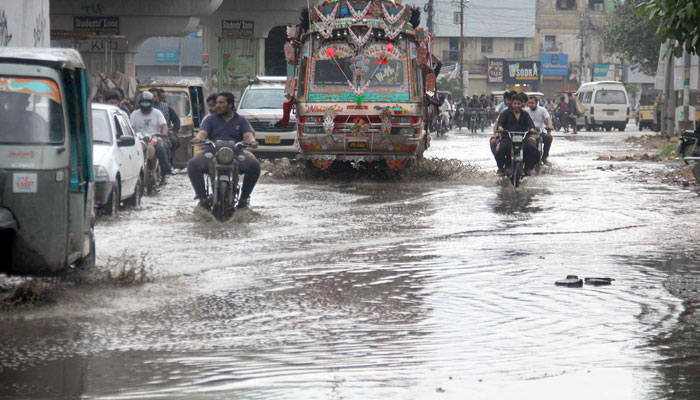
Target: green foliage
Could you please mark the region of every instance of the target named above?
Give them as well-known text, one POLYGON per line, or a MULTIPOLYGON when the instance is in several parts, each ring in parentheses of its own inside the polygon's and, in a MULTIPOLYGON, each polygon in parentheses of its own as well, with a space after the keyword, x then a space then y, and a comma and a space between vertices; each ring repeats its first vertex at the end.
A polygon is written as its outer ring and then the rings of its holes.
POLYGON ((636 98, 640 91, 638 86, 635 84, 624 84, 630 98, 632 99, 636 98))
POLYGON ((608 53, 613 54, 632 64, 639 64, 642 71, 652 73, 656 73, 661 38, 657 31, 657 25, 638 15, 640 5, 644 4, 643 0, 615 0, 615 7, 609 17, 604 36, 605 47, 608 53))
POLYGON ((658 27, 657 32, 663 41, 672 40, 676 41, 670 48, 674 55, 680 57, 683 52, 683 48, 687 49, 691 54, 697 54, 700 47, 700 0, 645 0, 640 4, 638 15, 643 15, 653 24, 658 27))
POLYGON ((442 79, 437 82, 437 91, 446 91, 451 93, 453 99, 459 99, 463 97, 463 90, 460 83, 457 79, 445 80, 447 79, 442 79))

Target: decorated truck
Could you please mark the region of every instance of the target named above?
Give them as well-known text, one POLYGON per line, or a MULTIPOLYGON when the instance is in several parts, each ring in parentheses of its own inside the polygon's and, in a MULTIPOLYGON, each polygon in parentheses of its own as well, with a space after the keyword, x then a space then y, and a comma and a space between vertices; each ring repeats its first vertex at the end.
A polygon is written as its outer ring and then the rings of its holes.
POLYGON ((286 111, 296 107, 299 157, 318 168, 325 169, 338 162, 383 164, 396 170, 421 157, 430 144, 426 129, 433 114, 431 98, 435 96, 435 78, 440 62, 431 52, 432 34, 418 27, 420 20, 420 9, 389 0, 326 0, 303 11, 300 25, 287 27, 288 40, 285 46, 285 57, 295 68, 295 75, 289 77, 286 87, 286 111))

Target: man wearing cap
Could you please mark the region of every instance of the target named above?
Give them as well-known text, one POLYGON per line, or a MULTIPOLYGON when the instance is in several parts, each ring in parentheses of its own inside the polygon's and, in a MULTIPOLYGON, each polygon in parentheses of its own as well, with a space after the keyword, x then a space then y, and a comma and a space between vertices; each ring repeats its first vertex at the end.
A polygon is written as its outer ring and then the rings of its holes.
POLYGON ((153 138, 160 137, 155 147, 156 151, 156 155, 159 160, 162 178, 161 185, 165 184, 167 175, 171 172, 171 168, 168 162, 166 149, 163 145, 164 141, 167 137, 168 130, 165 118, 159 110, 153 108, 154 95, 148 91, 142 93, 140 102, 138 102, 139 108, 132 112, 130 117, 131 123, 135 131, 139 134, 149 136, 153 138))

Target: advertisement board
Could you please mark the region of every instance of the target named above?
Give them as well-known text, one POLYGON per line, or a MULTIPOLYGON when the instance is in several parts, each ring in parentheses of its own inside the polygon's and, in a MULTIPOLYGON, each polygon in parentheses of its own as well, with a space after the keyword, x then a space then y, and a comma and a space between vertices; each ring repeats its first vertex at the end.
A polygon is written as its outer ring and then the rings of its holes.
POLYGON ((615 64, 593 64, 593 81, 604 81, 608 80, 612 81, 615 80, 615 64))
POLYGON ((503 83, 504 61, 505 60, 497 58, 492 58, 494 59, 489 59, 488 64, 488 72, 487 79, 489 83, 503 83))
POLYGON ((547 76, 568 76, 568 54, 558 53, 542 53, 541 56, 542 71, 542 75, 547 76))
POLYGON ((525 83, 529 84, 540 80, 541 68, 540 61, 515 61, 505 60, 504 78, 504 82, 508 84, 512 84, 525 83))

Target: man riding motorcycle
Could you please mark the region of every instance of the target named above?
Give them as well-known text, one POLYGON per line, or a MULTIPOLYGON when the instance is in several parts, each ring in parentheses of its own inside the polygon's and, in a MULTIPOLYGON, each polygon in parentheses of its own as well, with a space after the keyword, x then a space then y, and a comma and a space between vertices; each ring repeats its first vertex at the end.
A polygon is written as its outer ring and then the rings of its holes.
POLYGON ((167 153, 163 143, 168 140, 167 138, 168 131, 166 119, 159 110, 153 108, 153 102, 154 98, 152 93, 146 91, 142 93, 140 102, 138 102, 139 108, 132 112, 130 118, 132 126, 137 133, 155 138, 156 137, 160 138, 155 146, 156 154, 160 164, 162 178, 161 185, 166 184, 166 175, 171 174, 171 167, 168 161, 167 153))
POLYGON ((551 166, 547 159, 548 159, 549 153, 553 139, 551 132, 553 128, 550 114, 544 107, 538 106, 538 99, 534 96, 530 96, 525 110, 530 116, 534 123, 535 127, 540 133, 543 140, 544 148, 543 146, 542 162, 546 165, 551 166))
MULTIPOLYGON (((510 132, 527 132, 531 134, 536 133, 534 124, 528 113, 522 110, 523 102, 525 95, 517 94, 511 98, 510 107, 504 111, 499 117, 497 132, 495 136, 495 156, 499 175, 505 175, 510 162, 510 156, 512 141, 509 136, 503 134, 504 130, 510 132)), ((523 144, 524 153, 525 175, 528 175, 535 166, 538 159, 538 152, 534 140, 527 136, 523 144)))
MULTIPOLYGON (((254 136, 254 132, 246 118, 240 115, 234 111, 235 96, 229 92, 222 92, 216 96, 216 114, 212 114, 205 119, 200 126, 199 133, 191 140, 195 144, 207 139, 213 142, 220 140, 240 142, 245 142, 253 148, 257 148, 258 144, 254 136)), ((196 195, 195 199, 199 201, 199 207, 208 208, 208 201, 205 187, 204 176, 210 170, 210 159, 204 154, 215 152, 211 146, 207 146, 205 153, 192 158, 187 165, 188 175, 196 195)), ((261 169, 259 162, 252 153, 245 151, 243 154, 245 158, 239 165, 239 173, 245 175, 237 208, 248 208, 250 201, 250 196, 259 178, 261 169)))
POLYGON ((169 160, 172 165, 172 159, 175 152, 179 147, 180 144, 177 135, 180 129, 180 120, 175 110, 167 104, 165 90, 158 88, 152 88, 148 90, 154 95, 154 103, 153 107, 162 112, 167 122, 168 127, 169 160))

